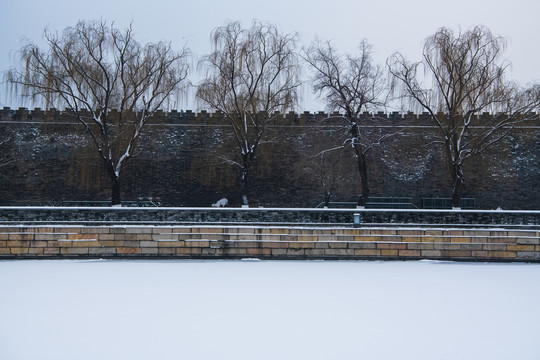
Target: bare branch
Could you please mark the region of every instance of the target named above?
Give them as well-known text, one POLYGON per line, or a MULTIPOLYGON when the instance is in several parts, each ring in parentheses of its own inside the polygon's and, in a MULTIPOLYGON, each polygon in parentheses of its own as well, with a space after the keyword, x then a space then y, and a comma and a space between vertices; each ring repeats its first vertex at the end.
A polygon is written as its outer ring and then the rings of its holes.
MULTIPOLYGON (((117 183, 126 161, 137 153, 136 149, 144 125, 172 94, 180 90, 187 76, 189 49, 184 49, 179 53, 172 50, 169 44, 161 43, 143 45, 134 40, 131 26, 123 32, 103 22, 80 22, 74 27, 67 28, 61 36, 45 30, 46 49, 42 51, 37 45, 29 43, 20 51, 22 70, 13 69, 5 76, 13 90, 34 99, 41 97, 46 101, 46 109, 67 107, 70 112, 84 127, 104 163, 113 184, 117 183)), ((113 197, 113 203, 120 200, 119 191, 113 197)))

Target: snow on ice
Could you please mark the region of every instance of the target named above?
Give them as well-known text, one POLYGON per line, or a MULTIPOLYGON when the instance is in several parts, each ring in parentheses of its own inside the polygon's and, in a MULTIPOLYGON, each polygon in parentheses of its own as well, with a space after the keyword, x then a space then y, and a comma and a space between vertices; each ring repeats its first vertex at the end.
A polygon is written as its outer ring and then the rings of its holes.
POLYGON ((540 264, 498 264, 427 261, 416 262, 310 261, 121 261, 30 260, 0 262, 0 360, 50 360, 226 359, 324 359, 477 360, 538 359, 538 335, 540 331, 540 264))

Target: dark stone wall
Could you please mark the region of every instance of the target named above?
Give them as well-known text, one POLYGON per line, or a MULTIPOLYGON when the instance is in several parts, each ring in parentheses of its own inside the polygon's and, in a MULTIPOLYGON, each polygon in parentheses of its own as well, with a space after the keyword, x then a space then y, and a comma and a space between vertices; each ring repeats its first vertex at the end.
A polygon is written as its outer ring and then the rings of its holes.
MULTIPOLYGON (((149 200, 164 206, 208 206, 225 196, 231 205, 239 205, 239 182, 237 170, 224 159, 237 159, 231 130, 218 114, 187 112, 159 113, 147 126, 139 145, 141 153, 127 164, 122 180, 123 200, 149 200)), ((53 205, 65 201, 106 201, 110 199, 110 185, 96 151, 81 126, 65 112, 52 111, 0 109, 0 140, 7 139, 1 146, 0 205, 53 205)), ((343 143, 346 130, 338 121, 327 120, 327 114, 290 114, 268 129, 266 141, 259 150, 249 181, 248 192, 251 206, 280 207, 314 207, 324 200, 320 174, 335 183, 333 201, 355 201, 361 189, 352 151, 326 153, 323 172, 315 154, 343 143)), ((441 148, 428 144, 435 130, 423 115, 378 114, 387 119, 367 129, 374 139, 385 133, 396 134, 368 154, 371 196, 411 197, 415 205, 420 207, 422 198, 451 197, 452 185, 441 148)), ((509 136, 466 164, 464 197, 475 198, 477 209, 540 209, 540 122, 536 122, 514 129, 509 136)))

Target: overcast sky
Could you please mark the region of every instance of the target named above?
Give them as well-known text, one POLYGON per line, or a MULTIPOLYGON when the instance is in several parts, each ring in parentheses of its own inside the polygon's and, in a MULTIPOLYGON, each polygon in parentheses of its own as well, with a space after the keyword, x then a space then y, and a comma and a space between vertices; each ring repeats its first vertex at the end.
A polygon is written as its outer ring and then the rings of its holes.
MULTIPOLYGON (((44 27, 61 32, 65 27, 75 25, 78 20, 99 20, 114 21, 117 27, 124 28, 132 22, 137 39, 142 42, 170 41, 178 49, 186 43, 198 57, 210 51, 210 31, 228 20, 239 20, 248 27, 253 19, 272 22, 284 32, 299 32, 302 45, 307 45, 317 36, 323 40, 331 40, 340 51, 355 52, 361 39, 366 38, 373 46, 375 60, 382 65, 394 51, 400 51, 410 60, 420 60, 423 40, 442 26, 465 30, 475 25, 485 25, 495 33, 507 37, 509 44, 506 55, 513 64, 510 77, 524 84, 540 80, 540 0, 374 0, 210 0, 83 0, 0 0, 0 72, 16 64, 18 50, 27 38, 40 44, 44 27)), ((302 110, 318 111, 325 108, 321 103, 307 92, 304 96, 302 110)), ((17 106, 5 97, 5 87, 0 87, 0 106, 17 106)), ((180 107, 198 110, 192 101, 180 107)))

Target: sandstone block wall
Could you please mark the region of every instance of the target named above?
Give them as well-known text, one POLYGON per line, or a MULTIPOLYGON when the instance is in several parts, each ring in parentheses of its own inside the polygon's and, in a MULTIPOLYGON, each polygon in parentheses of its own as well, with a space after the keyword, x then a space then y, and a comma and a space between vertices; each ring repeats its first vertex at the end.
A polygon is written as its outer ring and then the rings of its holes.
POLYGON ((540 230, 494 229, 426 228, 422 229, 391 227, 369 227, 355 228, 333 227, 321 228, 266 226, 50 226, 0 226, 0 259, 43 258, 106 258, 227 259, 255 258, 264 259, 337 259, 341 260, 384 259, 396 260, 415 259, 455 260, 466 261, 540 261, 540 230))

